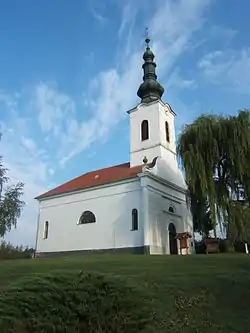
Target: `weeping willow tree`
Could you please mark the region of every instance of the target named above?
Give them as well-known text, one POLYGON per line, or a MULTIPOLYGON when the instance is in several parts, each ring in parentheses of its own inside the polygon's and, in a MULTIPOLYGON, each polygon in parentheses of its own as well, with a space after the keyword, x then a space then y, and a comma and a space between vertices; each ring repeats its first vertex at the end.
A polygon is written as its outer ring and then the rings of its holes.
POLYGON ((178 153, 181 159, 190 193, 191 209, 193 216, 195 229, 205 235, 209 234, 209 230, 214 230, 215 237, 217 237, 216 231, 218 222, 221 226, 224 221, 233 224, 237 227, 235 218, 230 218, 234 208, 230 203, 239 200, 243 197, 246 202, 250 203, 250 110, 241 110, 236 117, 234 116, 202 115, 191 124, 185 126, 178 140, 178 153))

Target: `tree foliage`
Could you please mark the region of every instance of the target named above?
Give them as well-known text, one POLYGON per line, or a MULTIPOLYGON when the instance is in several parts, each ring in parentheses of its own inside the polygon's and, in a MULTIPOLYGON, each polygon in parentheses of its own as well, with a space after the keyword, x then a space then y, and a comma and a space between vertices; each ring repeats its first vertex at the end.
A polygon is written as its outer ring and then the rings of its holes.
POLYGON ((34 249, 27 246, 25 247, 21 245, 22 246, 15 246, 13 245, 9 242, 1 241, 0 244, 0 261, 3 259, 27 259, 32 258, 34 251, 34 249))
POLYGON ((229 205, 229 220, 227 226, 227 233, 229 240, 230 238, 231 243, 235 243, 235 241, 245 242, 250 243, 250 209, 249 205, 245 204, 244 202, 238 201, 231 201, 229 205))
POLYGON ((216 235, 216 223, 224 221, 235 223, 235 219, 229 219, 229 215, 232 210, 230 204, 232 200, 238 200, 243 194, 249 205, 250 199, 250 133, 249 129, 250 121, 250 110, 243 110, 236 116, 203 115, 198 118, 190 125, 185 126, 178 140, 178 152, 181 157, 186 176, 186 180, 190 191, 191 207, 194 219, 194 225, 196 229, 206 235, 209 228, 212 228, 216 235))
POLYGON ((23 208, 24 203, 21 199, 23 192, 23 187, 24 185, 21 181, 14 185, 8 185, 10 180, 7 176, 7 169, 3 167, 2 157, 0 157, 0 237, 3 237, 6 233, 10 231, 12 227, 16 227, 17 221, 21 214, 22 206, 23 208))

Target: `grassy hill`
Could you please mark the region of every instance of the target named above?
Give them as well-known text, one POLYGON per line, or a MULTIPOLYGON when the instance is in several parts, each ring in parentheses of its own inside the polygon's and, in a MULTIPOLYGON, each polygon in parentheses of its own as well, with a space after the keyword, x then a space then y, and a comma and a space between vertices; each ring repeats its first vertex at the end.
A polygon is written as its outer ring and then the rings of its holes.
POLYGON ((250 256, 244 255, 219 255, 173 256, 164 256, 92 255, 84 257, 57 259, 17 260, 0 261, 0 291, 6 290, 15 281, 24 276, 36 273, 87 271, 104 273, 111 277, 115 275, 125 278, 128 283, 146 296, 147 305, 155 318, 148 332, 188 332, 192 333, 199 332, 231 332, 237 332, 241 333, 250 331, 250 256))

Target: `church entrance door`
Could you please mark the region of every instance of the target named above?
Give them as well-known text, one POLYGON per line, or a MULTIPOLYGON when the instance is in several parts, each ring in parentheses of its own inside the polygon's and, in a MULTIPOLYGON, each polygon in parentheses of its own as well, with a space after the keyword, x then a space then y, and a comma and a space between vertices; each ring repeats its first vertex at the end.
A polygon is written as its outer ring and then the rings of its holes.
POLYGON ((168 230, 169 232, 169 247, 170 253, 171 255, 178 254, 177 240, 176 237, 176 229, 174 224, 170 222, 168 230))

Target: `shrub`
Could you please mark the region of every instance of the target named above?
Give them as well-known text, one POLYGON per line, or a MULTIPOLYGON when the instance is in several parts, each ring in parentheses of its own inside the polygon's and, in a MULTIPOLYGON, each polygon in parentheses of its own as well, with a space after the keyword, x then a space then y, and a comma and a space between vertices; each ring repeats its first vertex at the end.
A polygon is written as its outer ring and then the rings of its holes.
POLYGON ((128 286, 122 280, 115 278, 107 278, 103 275, 91 274, 67 274, 61 272, 50 276, 36 275, 29 277, 10 287, 0 295, 0 321, 1 333, 12 333, 16 332, 21 333, 36 333, 40 332, 47 333, 58 332, 79 333, 83 332, 85 333, 140 332, 145 328, 150 318, 148 310, 143 305, 147 302, 143 302, 142 297, 138 291, 128 286))
POLYGON ((206 252, 206 248, 204 240, 200 240, 202 241, 195 241, 195 248, 196 254, 205 254, 206 252))
MULTIPOLYGON (((234 245, 235 251, 238 252, 245 253, 245 242, 240 241, 236 241, 234 245)), ((250 250, 250 244, 248 244, 248 250, 250 250)))
POLYGON ((15 246, 10 243, 8 243, 4 241, 3 240, 0 244, 0 260, 3 259, 27 259, 32 258, 33 253, 34 251, 33 249, 28 247, 28 246, 24 248, 23 246, 15 246))
MULTIPOLYGON (((219 243, 219 252, 222 253, 238 252, 242 252, 245 253, 245 244, 246 243, 237 241, 233 244, 232 245, 228 239, 218 239, 219 243)), ((195 248, 196 254, 205 254, 206 252, 206 248, 204 240, 202 240, 198 242, 195 242, 195 248)), ((248 244, 248 248, 250 248, 249 246, 248 244)))

